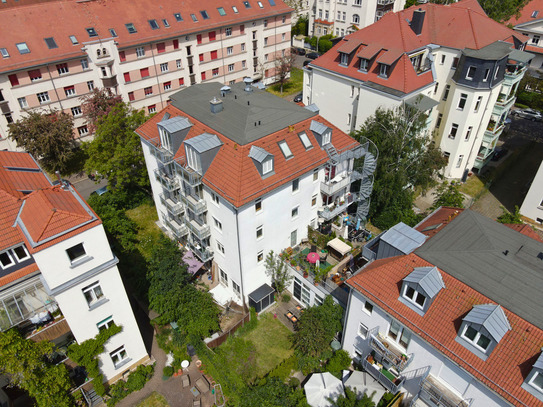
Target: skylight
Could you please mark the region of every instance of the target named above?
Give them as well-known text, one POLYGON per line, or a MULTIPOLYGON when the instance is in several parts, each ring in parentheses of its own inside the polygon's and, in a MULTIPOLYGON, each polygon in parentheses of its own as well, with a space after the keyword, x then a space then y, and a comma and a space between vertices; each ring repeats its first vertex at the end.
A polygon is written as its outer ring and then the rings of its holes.
POLYGON ((192 18, 193 22, 197 22, 198 21, 196 15, 194 14, 190 14, 191 18, 192 18))
POLYGON ((313 147, 306 133, 307 132, 303 132, 298 134, 299 137, 306 150, 307 150, 313 147))
POLYGON ((150 20, 148 20, 149 23, 152 29, 155 30, 160 28, 158 22, 154 19, 150 20))
POLYGON ((164 27, 168 28, 169 26, 170 28, 170 25, 168 21, 166 20, 168 19, 162 19, 162 21, 164 25, 164 27))
POLYGON ((206 18, 207 19, 209 19, 209 16, 206 10, 202 10, 201 12, 200 10, 200 13, 205 21, 206 18))
POLYGON ((226 13, 223 7, 221 7, 217 8, 218 11, 221 16, 225 16, 226 14, 226 13))
POLYGON ((287 143, 284 140, 278 143, 281 150, 286 159, 288 159, 292 157, 293 155, 287 143))
POLYGON ((232 8, 234 12, 234 13, 238 13, 238 10, 236 6, 232 6, 232 8))
POLYGON ((252 7, 251 6, 249 2, 247 1, 243 1, 244 6, 248 9, 252 7))
POLYGON ((44 39, 49 49, 59 48, 55 41, 53 37, 49 37, 44 39))
POLYGON ((531 15, 531 18, 535 18, 537 17, 539 12, 538 10, 534 10, 531 15))
POLYGON ((73 45, 77 45, 78 44, 78 40, 77 39, 74 35, 70 35, 69 37, 73 45))
POLYGON ((275 6, 276 5, 275 0, 268 0, 271 6, 275 6))
POLYGON ((129 23, 125 24, 125 25, 127 29, 130 34, 134 33, 138 32, 137 31, 133 23, 129 23))
POLYGON ((263 8, 263 5, 261 1, 257 1, 258 6, 261 8, 263 8))
POLYGON ((118 36, 114 28, 110 28, 109 31, 109 32, 112 37, 116 37, 118 36))
POLYGON ((95 29, 93 28, 95 27, 89 27, 91 28, 86 28, 87 34, 88 32, 89 37, 94 37, 98 36, 98 35, 95 29))
POLYGON ((174 16, 177 22, 179 22, 183 21, 183 19, 180 13, 174 13, 174 16))
POLYGON ((3 58, 5 58, 9 57, 9 54, 6 48, 0 48, 0 54, 1 54, 3 58))
POLYGON ((27 42, 22 42, 24 43, 20 43, 16 44, 17 47, 20 53, 21 54, 25 54, 30 53, 30 51, 26 43, 27 42))

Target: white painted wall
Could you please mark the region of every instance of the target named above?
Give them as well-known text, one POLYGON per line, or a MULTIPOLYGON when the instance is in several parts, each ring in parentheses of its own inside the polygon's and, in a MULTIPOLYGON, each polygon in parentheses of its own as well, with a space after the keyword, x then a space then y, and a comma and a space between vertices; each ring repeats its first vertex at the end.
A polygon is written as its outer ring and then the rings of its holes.
POLYGON ((543 222, 543 162, 542 162, 532 182, 529 190, 525 197, 520 210, 521 214, 537 223, 542 224, 543 222))

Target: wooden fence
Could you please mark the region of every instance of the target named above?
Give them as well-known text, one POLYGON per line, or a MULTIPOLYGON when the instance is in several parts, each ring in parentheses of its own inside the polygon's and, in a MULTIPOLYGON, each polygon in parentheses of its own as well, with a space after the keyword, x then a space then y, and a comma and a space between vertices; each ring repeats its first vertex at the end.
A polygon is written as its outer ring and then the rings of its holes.
POLYGON ((235 331, 246 324, 246 323, 250 321, 250 313, 246 313, 242 320, 241 320, 235 325, 226 332, 223 333, 219 336, 209 341, 210 342, 206 341, 206 345, 210 348, 215 348, 219 346, 227 340, 230 335, 234 334, 235 331))

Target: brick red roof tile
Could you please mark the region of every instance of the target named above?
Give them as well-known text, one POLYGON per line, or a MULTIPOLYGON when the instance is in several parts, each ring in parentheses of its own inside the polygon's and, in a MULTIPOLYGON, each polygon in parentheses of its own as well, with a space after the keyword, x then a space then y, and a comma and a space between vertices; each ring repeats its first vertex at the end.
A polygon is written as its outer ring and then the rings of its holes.
POLYGON ((414 228, 420 232, 429 237, 433 236, 437 233, 460 213, 464 210, 463 209, 450 207, 441 207, 435 211, 414 228), (425 229, 434 226, 438 226, 436 227, 425 231, 425 229))
POLYGON ((440 270, 446 288, 439 292, 423 317, 398 300, 400 293, 401 281, 417 267, 434 266, 414 253, 375 261, 347 281, 348 285, 361 293, 421 338, 513 405, 522 406, 543 406, 542 402, 520 387, 532 368, 533 362, 539 356, 543 342, 543 331, 502 307, 512 328, 505 334, 485 362, 455 340, 457 336, 458 323, 476 304, 486 304, 494 302, 442 270, 440 270))
POLYGON ((39 271, 39 269, 36 263, 33 263, 29 265, 20 269, 15 272, 11 273, 0 278, 0 287, 4 286, 26 276, 39 271))
POLYGON ((538 241, 543 242, 543 240, 533 229, 530 225, 524 224, 506 224, 504 225, 520 233, 538 241))
POLYGON ((510 24, 514 26, 525 23, 542 20, 543 16, 543 0, 530 0, 520 11, 518 18, 515 14, 506 24, 510 24), (534 11, 539 11, 535 18, 532 15, 534 11))

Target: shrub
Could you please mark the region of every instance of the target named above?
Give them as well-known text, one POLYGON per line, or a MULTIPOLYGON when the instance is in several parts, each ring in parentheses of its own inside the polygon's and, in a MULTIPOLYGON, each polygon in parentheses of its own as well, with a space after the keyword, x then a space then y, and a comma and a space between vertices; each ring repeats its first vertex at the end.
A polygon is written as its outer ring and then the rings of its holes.
POLYGON ((326 366, 326 370, 337 377, 340 377, 342 370, 348 369, 351 364, 351 358, 348 352, 344 350, 339 350, 331 357, 326 366))
POLYGON ((268 374, 269 377, 275 377, 279 378, 283 382, 289 377, 292 371, 297 369, 298 365, 298 361, 296 355, 292 355, 292 356, 286 359, 268 374))
POLYGON ((171 377, 172 376, 174 372, 174 368, 171 366, 165 366, 163 369, 163 376, 167 378, 171 377))
POLYGON ((299 387, 300 383, 300 381, 299 379, 295 377, 291 377, 288 382, 288 384, 291 388, 295 388, 299 387))
POLYGON ((282 297, 282 302, 289 302, 291 300, 291 296, 288 294, 284 294, 282 297))
POLYGON ((149 366, 141 365, 134 371, 129 374, 127 381, 120 380, 111 386, 109 390, 109 394, 110 398, 106 401, 108 407, 112 407, 113 406, 129 394, 142 389, 147 381, 153 376, 154 370, 154 364, 149 366))

